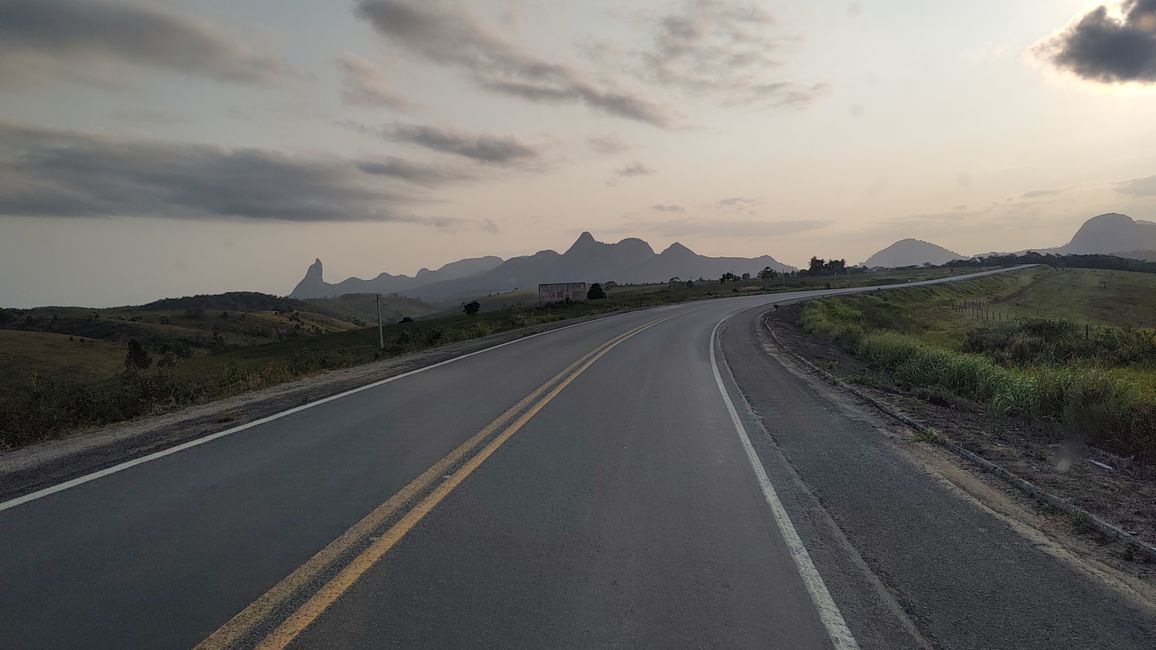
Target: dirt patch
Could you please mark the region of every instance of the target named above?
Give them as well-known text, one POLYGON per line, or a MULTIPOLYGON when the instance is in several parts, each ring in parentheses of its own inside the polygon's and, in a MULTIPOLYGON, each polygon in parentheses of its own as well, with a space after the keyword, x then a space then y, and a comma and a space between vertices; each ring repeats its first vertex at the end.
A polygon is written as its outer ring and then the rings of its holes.
MULTIPOLYGON (((1156 469, 1114 456, 1064 436, 1057 427, 995 412, 953 395, 904 389, 888 381, 886 374, 866 365, 831 342, 807 334, 799 327, 801 304, 785 306, 768 314, 767 322, 783 345, 856 388, 968 449, 1048 491, 1116 525, 1150 544, 1156 543, 1156 469)), ((1136 566, 1144 560, 1123 544, 1111 544, 1099 539, 1084 523, 1028 499, 1016 490, 956 456, 943 453, 939 456, 971 470, 991 487, 1020 503, 1030 504, 1036 523, 1042 522, 1078 540, 1077 545, 1097 549, 1103 560, 1117 567, 1123 562, 1151 578, 1156 572, 1150 564, 1136 566)))

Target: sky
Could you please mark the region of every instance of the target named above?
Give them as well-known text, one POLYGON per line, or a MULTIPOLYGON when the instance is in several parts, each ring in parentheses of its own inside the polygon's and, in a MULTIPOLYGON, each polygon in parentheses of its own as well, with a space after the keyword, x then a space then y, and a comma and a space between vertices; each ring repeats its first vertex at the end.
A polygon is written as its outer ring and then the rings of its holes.
POLYGON ((770 256, 800 266, 813 255, 859 261, 898 239, 915 236, 966 254, 1060 245, 1090 216, 1115 211, 1150 220, 1156 213, 1156 1, 982 0, 954 4, 891 0, 740 1, 372 0, 0 0, 0 306, 133 304, 170 296, 242 290, 287 294, 316 257, 324 261, 327 280, 413 272, 468 257, 564 250, 585 230, 604 242, 639 236, 659 251, 676 241, 707 255, 770 256))

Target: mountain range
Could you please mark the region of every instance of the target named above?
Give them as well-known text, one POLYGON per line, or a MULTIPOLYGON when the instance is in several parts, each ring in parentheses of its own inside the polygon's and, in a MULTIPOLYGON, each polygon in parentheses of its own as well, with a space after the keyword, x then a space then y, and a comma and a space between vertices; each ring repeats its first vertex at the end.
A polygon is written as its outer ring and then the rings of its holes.
POLYGON ((382 273, 372 279, 364 279, 352 277, 335 284, 325 282, 323 278, 323 266, 320 259, 316 259, 308 269, 305 276, 290 293, 290 297, 301 299, 312 298, 328 298, 347 294, 364 293, 398 294, 411 293, 424 286, 438 282, 453 280, 483 273, 503 264, 502 258, 493 256, 478 258, 470 258, 450 263, 433 271, 422 267, 414 277, 382 273))
MULTIPOLYGON (((682 279, 717 278, 727 272, 756 274, 767 266, 779 272, 794 269, 766 255, 754 258, 703 256, 676 242, 657 254, 646 241, 630 237, 615 243, 598 242, 589 232, 584 232, 564 253, 548 250, 506 260, 493 256, 465 259, 448 264, 436 270, 422 269, 413 277, 383 273, 371 279, 349 278, 335 284, 324 281, 322 261, 316 259, 289 296, 295 298, 322 298, 357 293, 398 294, 434 302, 535 287, 540 283, 575 281, 633 283, 663 282, 677 276, 682 279)), ((1108 213, 1091 218, 1080 227, 1069 243, 1059 247, 1033 250, 1043 253, 1064 254, 1109 254, 1140 259, 1156 259, 1156 222, 1134 219, 1124 214, 1108 213)), ((915 239, 903 239, 873 254, 863 265, 870 267, 918 266, 927 263, 935 265, 969 257, 929 242, 915 239)))
POLYGON ((564 253, 548 250, 503 261, 493 256, 451 263, 437 270, 420 272, 414 277, 382 274, 371 280, 351 278, 336 284, 326 283, 323 278, 321 260, 316 260, 290 295, 295 298, 317 298, 352 293, 397 293, 429 301, 449 300, 469 296, 536 287, 540 283, 575 281, 633 283, 664 282, 676 276, 683 279, 716 278, 727 272, 756 274, 767 266, 779 272, 794 269, 766 255, 754 258, 712 257, 699 255, 677 242, 657 254, 646 241, 630 237, 615 243, 598 242, 589 232, 584 232, 564 253))
MULTIPOLYGON (((1156 222, 1134 219, 1126 215, 1117 213, 1107 213, 1090 218, 1079 228, 1069 243, 1056 247, 1030 249, 1040 253, 1061 255, 1068 254, 1105 254, 1144 260, 1156 260, 1156 222)), ((927 263, 938 265, 954 259, 965 259, 969 257, 928 242, 912 239, 903 239, 877 252, 863 264, 868 267, 895 267, 920 265, 927 263)))

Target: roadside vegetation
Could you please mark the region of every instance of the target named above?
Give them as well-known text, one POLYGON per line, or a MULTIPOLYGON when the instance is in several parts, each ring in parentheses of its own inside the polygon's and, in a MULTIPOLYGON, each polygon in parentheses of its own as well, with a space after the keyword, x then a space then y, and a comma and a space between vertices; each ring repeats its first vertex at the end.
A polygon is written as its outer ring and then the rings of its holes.
POLYGON ((601 284, 590 301, 538 306, 536 293, 526 291, 492 295, 440 308, 406 298, 386 297, 383 302, 385 349, 379 349, 374 295, 351 295, 322 300, 297 300, 254 293, 238 293, 163 300, 141 306, 104 309, 57 307, 0 310, 0 448, 22 446, 84 428, 203 403, 328 371, 499 333, 622 310, 719 297, 814 288, 831 288, 908 282, 970 272, 975 269, 921 268, 875 272, 798 274, 765 273, 763 279, 728 274, 724 279, 672 278, 669 283, 641 285, 601 284))
POLYGON ((833 341, 868 365, 874 381, 882 381, 940 403, 963 398, 999 414, 1015 414, 1056 425, 1056 430, 1119 454, 1156 464, 1156 306, 1156 275, 1145 272, 1042 267, 960 283, 811 301, 800 309, 803 329, 833 341))

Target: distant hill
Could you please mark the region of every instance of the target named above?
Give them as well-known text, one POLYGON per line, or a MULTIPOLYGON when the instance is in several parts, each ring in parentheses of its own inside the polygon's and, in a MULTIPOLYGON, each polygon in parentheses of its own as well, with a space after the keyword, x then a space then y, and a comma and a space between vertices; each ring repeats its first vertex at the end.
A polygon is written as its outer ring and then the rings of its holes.
POLYGON ((575 281, 633 283, 664 282, 675 276, 684 279, 710 278, 715 279, 727 272, 756 274, 767 266, 779 272, 794 269, 766 255, 754 258, 700 256, 678 242, 673 244, 661 253, 656 253, 646 241, 630 237, 613 244, 596 241, 590 232, 584 232, 564 254, 549 249, 527 256, 512 258, 492 269, 477 275, 433 283, 403 293, 429 301, 447 300, 470 296, 536 287, 540 283, 575 281))
POLYGON ((412 294, 416 289, 431 283, 456 279, 480 274, 497 267, 504 260, 494 256, 466 259, 450 263, 434 271, 423 268, 413 277, 383 273, 369 280, 352 277, 335 284, 326 283, 323 278, 323 268, 321 260, 317 259, 308 269, 305 276, 289 295, 293 298, 327 298, 350 294, 388 294, 405 292, 412 294))
POLYGON ((1107 213, 1091 218, 1082 225, 1068 244, 1059 248, 1059 252, 1071 254, 1119 254, 1131 251, 1156 251, 1156 222, 1133 219, 1127 215, 1116 213, 1107 213))
POLYGON ((1135 259, 1151 262, 1156 262, 1156 250, 1136 250, 1132 251, 1128 251, 1115 254, 1120 257, 1135 259))
POLYGON ((870 256, 863 265, 869 268, 881 267, 892 268, 922 265, 926 263, 934 265, 941 265, 955 259, 966 259, 966 256, 926 241, 908 238, 896 242, 870 256))
MULTIPOLYGON (((227 292, 229 293, 163 299, 143 305, 106 308, 62 307, 40 307, 29 309, 0 309, 0 331, 11 330, 46 333, 111 343, 139 339, 149 350, 161 353, 170 351, 182 356, 194 356, 314 334, 338 332, 361 328, 377 323, 375 295, 355 294, 326 299, 301 300, 254 292, 227 292)), ((436 308, 412 298, 389 296, 382 301, 382 319, 392 323, 406 316, 418 317, 434 313, 436 308)))

